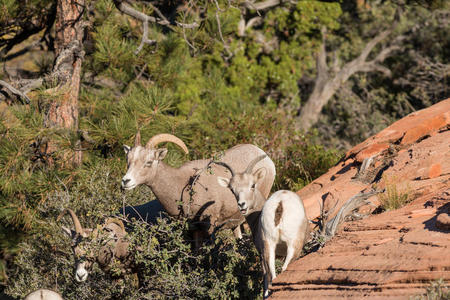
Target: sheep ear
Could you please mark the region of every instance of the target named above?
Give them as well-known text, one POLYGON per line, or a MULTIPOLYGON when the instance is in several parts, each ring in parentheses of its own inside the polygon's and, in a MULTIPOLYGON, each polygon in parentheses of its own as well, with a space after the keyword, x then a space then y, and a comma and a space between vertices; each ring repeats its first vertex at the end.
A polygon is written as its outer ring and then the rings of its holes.
POLYGON ((230 179, 222 177, 217 177, 218 182, 220 186, 227 187, 229 186, 230 179))
POLYGON ((155 160, 163 160, 167 154, 168 150, 165 148, 159 148, 161 149, 156 149, 155 152, 155 160))
POLYGON ((131 149, 132 148, 127 145, 123 145, 123 149, 126 155, 127 154, 128 154, 131 149))
POLYGON ((61 226, 61 228, 65 235, 66 234, 69 238, 73 238, 74 234, 74 231, 64 226, 61 226))
POLYGON ((256 182, 258 182, 264 178, 266 174, 266 169, 263 167, 259 168, 257 171, 256 170, 253 174, 255 178, 256 182))

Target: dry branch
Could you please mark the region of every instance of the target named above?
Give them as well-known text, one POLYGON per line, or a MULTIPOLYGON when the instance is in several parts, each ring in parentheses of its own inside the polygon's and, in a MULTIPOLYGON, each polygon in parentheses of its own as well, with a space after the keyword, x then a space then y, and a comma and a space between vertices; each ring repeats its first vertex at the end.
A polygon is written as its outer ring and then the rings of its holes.
POLYGON ((325 212, 323 203, 319 202, 321 214, 319 218, 318 224, 319 230, 312 232, 312 238, 305 246, 308 252, 314 251, 322 247, 335 235, 339 225, 343 223, 347 217, 357 215, 355 211, 362 206, 371 203, 368 200, 370 197, 381 192, 377 190, 373 190, 366 193, 362 192, 359 193, 347 200, 337 213, 332 219, 328 220, 328 215, 332 214, 338 203, 337 201, 335 205, 330 211, 325 212))
POLYGON ((317 121, 320 115, 322 109, 341 86, 354 74, 360 72, 379 72, 390 78, 392 72, 386 67, 380 64, 388 57, 401 48, 399 44, 404 40, 404 36, 400 35, 391 41, 389 46, 383 48, 372 60, 368 61, 369 55, 373 52, 374 48, 387 38, 393 31, 395 24, 392 28, 381 32, 368 42, 357 58, 347 63, 341 69, 337 64, 337 60, 335 59, 331 70, 336 71, 331 77, 326 61, 327 55, 325 41, 326 33, 325 29, 322 29, 322 35, 323 41, 320 47, 316 62, 317 73, 313 91, 302 108, 296 123, 296 130, 308 131, 317 121))
POLYGON ((219 35, 223 44, 224 48, 226 51, 228 55, 228 59, 232 57, 234 55, 230 52, 229 47, 225 41, 222 32, 221 25, 219 13, 220 12, 222 11, 217 1, 215 0, 213 0, 216 6, 216 10, 215 15, 219 33, 219 35))
POLYGON ((12 93, 17 96, 21 100, 23 104, 28 104, 30 103, 30 99, 26 96, 26 94, 15 88, 13 86, 2 80, 0 80, 0 85, 7 89, 12 93))
POLYGON ((248 29, 254 27, 252 26, 257 26, 261 24, 262 24, 263 20, 262 17, 259 16, 251 18, 246 24, 245 19, 242 15, 238 25, 238 36, 242 37, 245 36, 245 33, 248 29))
POLYGON ((176 22, 176 21, 172 23, 165 18, 163 19, 159 19, 152 16, 149 16, 143 13, 136 10, 122 1, 120 0, 115 0, 114 3, 117 8, 123 13, 130 16, 135 18, 143 22, 146 22, 144 21, 155 23, 160 25, 167 26, 170 28, 170 26, 176 26, 184 28, 195 28, 199 26, 196 22, 188 24, 184 23, 176 22))
POLYGON ((265 1, 256 3, 248 1, 245 1, 243 4, 246 8, 256 10, 256 11, 268 9, 279 5, 283 2, 279 0, 267 0, 265 1))
POLYGON ((190 29, 195 28, 199 26, 196 22, 190 24, 177 22, 170 22, 157 8, 150 4, 155 12, 160 17, 157 18, 150 16, 135 9, 121 0, 115 0, 114 3, 118 10, 127 15, 139 20, 143 23, 143 33, 140 44, 134 53, 137 54, 142 50, 144 44, 154 45, 157 41, 148 38, 148 26, 149 22, 165 26, 173 30, 172 26, 176 26, 185 29, 190 29))
POLYGON ((357 209, 362 206, 371 203, 367 199, 376 194, 381 192, 374 190, 366 193, 361 192, 346 201, 339 211, 336 216, 331 219, 331 220, 326 222, 324 234, 325 234, 325 239, 328 240, 332 238, 335 234, 339 225, 344 221, 346 217, 351 215, 353 211, 357 209))

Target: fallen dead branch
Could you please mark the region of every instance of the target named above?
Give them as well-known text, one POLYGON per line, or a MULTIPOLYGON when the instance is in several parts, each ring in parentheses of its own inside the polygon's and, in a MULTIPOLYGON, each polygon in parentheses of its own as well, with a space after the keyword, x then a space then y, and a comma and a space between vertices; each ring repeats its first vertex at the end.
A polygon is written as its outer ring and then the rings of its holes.
POLYGON ((347 200, 334 217, 328 220, 328 216, 335 210, 337 203, 334 207, 327 211, 325 211, 323 203, 319 203, 321 210, 320 216, 317 224, 319 229, 311 233, 311 239, 305 245, 304 252, 308 253, 313 252, 321 248, 335 235, 340 224, 341 224, 349 217, 362 217, 357 213, 357 209, 363 206, 371 203, 368 199, 372 196, 382 192, 378 190, 373 190, 365 193, 361 192, 347 200))

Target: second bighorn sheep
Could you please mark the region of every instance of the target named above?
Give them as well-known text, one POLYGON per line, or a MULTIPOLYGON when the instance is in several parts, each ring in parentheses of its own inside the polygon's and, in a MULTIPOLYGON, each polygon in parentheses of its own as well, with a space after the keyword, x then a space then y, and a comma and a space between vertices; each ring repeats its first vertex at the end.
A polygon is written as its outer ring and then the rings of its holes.
POLYGON ((265 177, 267 171, 262 167, 253 172, 255 165, 266 156, 260 156, 252 161, 244 172, 236 173, 228 164, 221 162, 214 162, 229 169, 232 175, 231 179, 220 177, 217 178, 219 184, 230 189, 234 194, 241 213, 245 216, 251 230, 254 243, 261 257, 263 273, 264 273, 264 297, 267 297, 272 281, 276 276, 275 265, 275 255, 286 257, 285 261, 282 267, 282 271, 285 270, 292 259, 296 259, 300 257, 304 243, 308 236, 309 229, 307 216, 302 202, 300 198, 296 193, 285 190, 276 191, 266 202, 266 199, 255 186, 265 177))
MULTIPOLYGON (((211 160, 207 159, 188 161, 178 168, 174 168, 164 163, 163 160, 167 153, 167 148, 157 148, 158 143, 171 142, 182 148, 187 155, 188 150, 185 144, 178 138, 169 134, 159 134, 152 137, 147 143, 145 147, 141 146, 141 141, 139 131, 136 136, 134 148, 124 145, 128 167, 126 175, 122 178, 122 188, 127 189, 132 189, 141 184, 149 186, 168 214, 174 217, 182 214, 195 221, 198 230, 194 231, 194 237, 197 247, 200 234, 211 234, 216 226, 235 229, 235 236, 240 237, 239 225, 245 221, 240 213, 231 191, 219 185, 215 176, 227 176, 222 167, 211 166, 213 174, 206 170, 211 160)), ((256 146, 248 144, 240 144, 225 151, 221 160, 240 172, 254 158, 266 153, 256 146)), ((259 167, 264 167, 266 171, 266 177, 258 182, 257 187, 265 198, 269 194, 275 178, 275 166, 271 159, 267 157, 259 163, 259 167)))
POLYGON ((62 226, 63 231, 71 238, 73 254, 75 259, 75 277, 76 281, 81 282, 85 281, 88 277, 88 273, 94 262, 98 263, 102 270, 108 271, 113 260, 116 259, 121 262, 121 266, 127 271, 132 269, 128 251, 129 242, 125 238, 126 233, 123 222, 118 219, 114 218, 107 219, 101 230, 95 229, 89 229, 83 228, 76 214, 70 209, 65 209, 58 217, 58 222, 67 212, 71 216, 75 230, 62 226), (101 237, 103 244, 98 250, 92 246, 92 240, 101 237), (105 235, 100 236, 100 230, 105 235))

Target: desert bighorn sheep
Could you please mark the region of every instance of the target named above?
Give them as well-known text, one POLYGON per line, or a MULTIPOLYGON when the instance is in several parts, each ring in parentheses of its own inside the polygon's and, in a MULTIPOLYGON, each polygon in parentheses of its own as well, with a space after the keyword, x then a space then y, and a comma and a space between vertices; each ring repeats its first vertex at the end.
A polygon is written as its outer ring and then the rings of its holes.
POLYGON ((219 184, 230 189, 234 194, 241 213, 245 216, 251 230, 254 243, 261 257, 263 273, 264 273, 264 297, 267 297, 272 281, 276 276, 275 265, 275 255, 287 257, 282 267, 282 271, 285 270, 292 259, 297 259, 300 255, 309 230, 308 221, 303 204, 300 198, 296 193, 285 190, 276 191, 266 202, 266 199, 255 186, 264 178, 267 171, 264 167, 258 168, 254 173, 253 170, 258 161, 265 158, 265 155, 256 158, 250 163, 245 171, 241 173, 236 173, 228 164, 221 162, 214 162, 229 169, 232 175, 231 179, 220 177, 217 178, 219 184))
MULTIPOLYGON (((168 214, 172 216, 185 215, 198 226, 194 233, 194 238, 197 247, 200 234, 205 233, 211 234, 216 226, 235 229, 235 235, 241 237, 239 227, 244 221, 244 217, 240 214, 232 193, 227 189, 220 186, 217 181, 216 175, 227 176, 222 167, 212 166, 212 174, 206 170, 208 165, 212 161, 206 159, 202 160, 188 161, 178 168, 172 168, 162 161, 168 152, 166 148, 156 148, 158 144, 165 142, 172 142, 182 148, 187 155, 188 150, 185 144, 178 138, 169 134, 159 134, 152 137, 147 143, 145 147, 141 147, 140 133, 137 132, 133 149, 124 144, 124 150, 127 155, 127 172, 122 181, 122 189, 132 189, 141 184, 149 186, 168 214)), ((224 152, 221 160, 240 171, 254 158, 266 153, 256 146, 248 144, 240 144, 224 152)), ((264 179, 259 181, 257 185, 263 196, 267 197, 273 184, 276 172, 274 164, 269 157, 260 162, 259 166, 265 168, 267 174, 264 179)))
POLYGON ((87 279, 89 270, 94 262, 98 263, 102 270, 108 271, 113 258, 118 259, 123 267, 128 270, 131 265, 129 258, 128 247, 129 243, 125 238, 126 232, 123 223, 119 219, 111 218, 107 219, 101 230, 97 229, 84 229, 75 213, 70 209, 65 209, 58 217, 58 221, 67 213, 71 215, 75 230, 62 226, 63 231, 72 239, 72 248, 75 260, 75 278, 78 282, 82 282, 87 279), (91 249, 91 241, 96 238, 103 239, 104 244, 97 250, 91 249), (101 234, 102 231, 106 234, 101 234))
POLYGON ((39 289, 37 290, 32 292, 25 297, 24 300, 64 300, 60 294, 51 290, 45 289, 39 289))

